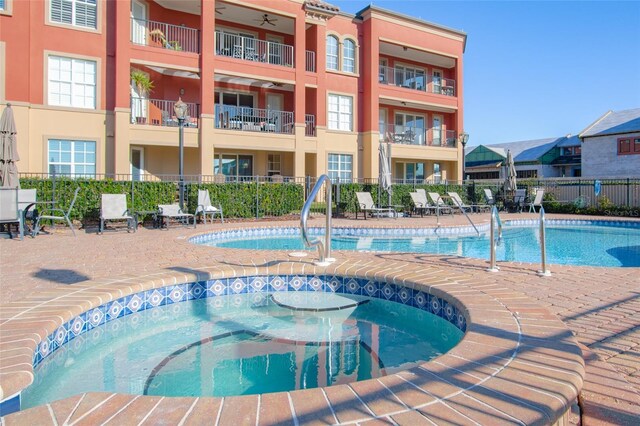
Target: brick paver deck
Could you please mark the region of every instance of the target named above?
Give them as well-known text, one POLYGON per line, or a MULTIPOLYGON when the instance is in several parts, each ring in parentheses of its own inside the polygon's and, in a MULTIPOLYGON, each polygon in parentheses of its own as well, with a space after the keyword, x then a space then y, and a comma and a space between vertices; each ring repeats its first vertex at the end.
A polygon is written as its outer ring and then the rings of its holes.
MULTIPOLYGON (((514 318, 528 334, 533 330, 551 337, 555 318, 562 320, 584 347, 587 372, 581 397, 582 424, 637 424, 640 417, 640 268, 552 267, 552 277, 539 277, 535 273, 539 265, 501 262, 501 272, 486 273, 486 261, 441 255, 337 252, 338 262, 330 267, 339 272, 367 274, 401 280, 429 277, 430 282, 452 283, 451 290, 466 288, 500 301, 511 315, 506 321, 495 319, 507 328, 514 326, 514 318)), ((289 258, 286 253, 217 249, 189 244, 185 240, 191 235, 226 228, 296 225, 293 221, 202 225, 197 230, 180 228, 165 231, 141 229, 136 233, 80 233, 76 239, 64 231, 23 240, 0 240, 0 341, 6 342, 15 333, 25 333, 25 329, 13 330, 8 320, 17 316, 29 318, 28 310, 47 312, 54 298, 68 302, 68 294, 80 291, 90 303, 98 303, 106 288, 115 293, 124 287, 135 288, 141 282, 159 283, 163 278, 188 279, 191 274, 218 273, 232 274, 279 270, 314 271, 308 261, 289 258)), ((513 420, 509 415, 510 403, 485 393, 467 392, 439 404, 438 419, 427 409, 405 409, 430 403, 411 401, 416 393, 402 388, 439 378, 443 380, 439 389, 428 389, 431 398, 446 394, 447 388, 461 379, 450 371, 452 358, 442 357, 438 363, 425 364, 424 377, 395 375, 367 384, 353 384, 347 388, 328 388, 277 394, 226 399, 170 399, 94 393, 72 398, 5 417, 4 424, 52 424, 73 423, 96 424, 108 419, 114 424, 129 424, 137 418, 153 425, 155 419, 173 417, 197 425, 215 411, 220 424, 237 423, 265 424, 315 421, 341 422, 362 419, 362 413, 383 414, 376 421, 415 425, 429 417, 434 422, 467 423, 470 418, 482 424, 513 420), (354 392, 364 394, 355 401, 368 401, 365 407, 353 406, 354 392), (245 419, 238 417, 237 412, 254 413, 245 419), (384 397, 390 388, 396 398, 384 397), (267 410, 269 406, 287 408, 282 410, 267 410), (126 420, 118 422, 118 416, 125 416, 126 420)), ((12 361, 21 356, 30 362, 30 355, 4 343, 0 348, 1 399, 11 396, 16 383, 29 384, 30 376, 16 376, 12 361)), ((360 220, 335 220, 334 226, 435 226, 435 218, 360 220)), ((520 395, 535 404, 536 395, 522 395, 522 389, 510 389, 506 381, 500 385, 494 382, 495 390, 520 395)), ((62 304, 52 316, 76 316, 80 308, 62 304)), ((43 316, 34 316, 31 326, 41 332, 49 326, 43 316)), ((441 218, 442 226, 465 225, 465 217, 441 218)), ((486 351, 499 346, 495 339, 485 342, 478 342, 486 351)), ((473 215, 475 223, 488 221, 488 215, 473 215)), ((528 360, 524 358, 518 368, 525 371, 528 360)), ((528 217, 523 215, 506 215, 503 219, 528 217)), ((324 221, 314 218, 312 225, 322 226, 324 221)), ((87 304, 79 299, 74 304, 86 308, 87 304)), ((464 341, 473 341, 473 333, 468 333, 464 341)), ((536 418, 518 417, 526 423, 536 418)), ((471 353, 459 353, 468 360, 471 353)), ((558 389, 558 395, 566 394, 566 390, 558 389)))

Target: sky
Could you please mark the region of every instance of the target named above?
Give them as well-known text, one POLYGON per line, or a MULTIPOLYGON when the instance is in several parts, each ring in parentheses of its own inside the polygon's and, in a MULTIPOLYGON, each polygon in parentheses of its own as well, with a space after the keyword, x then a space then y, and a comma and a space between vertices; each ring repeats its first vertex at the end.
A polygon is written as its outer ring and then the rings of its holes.
MULTIPOLYGON (((609 110, 616 111, 640 107, 640 1, 436 1, 414 0, 373 0, 374 5, 468 33, 464 59, 464 129, 470 136, 468 145, 490 144, 564 136, 570 133, 576 135, 609 110)), ((355 13, 370 4, 369 0, 326 0, 348 13, 355 13)))

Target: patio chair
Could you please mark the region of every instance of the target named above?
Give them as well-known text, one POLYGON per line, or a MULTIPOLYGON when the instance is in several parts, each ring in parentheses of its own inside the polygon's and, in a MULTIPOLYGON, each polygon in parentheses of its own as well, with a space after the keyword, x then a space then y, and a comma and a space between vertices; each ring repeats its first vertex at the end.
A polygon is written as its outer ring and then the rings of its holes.
POLYGON ((7 230, 11 238, 13 238, 11 231, 11 224, 18 224, 18 232, 21 241, 23 239, 24 233, 22 212, 20 210, 18 206, 18 188, 0 188, 0 224, 7 226, 7 230))
POLYGON ((198 190, 198 205, 194 215, 202 215, 205 225, 207 222, 207 215, 211 215, 211 222, 213 223, 214 216, 217 215, 221 218, 221 223, 224 223, 223 214, 221 205, 213 206, 210 199, 209 190, 198 190))
POLYGON ((357 201, 356 210, 356 220, 358 217, 358 213, 362 211, 365 221, 367 217, 367 213, 372 214, 370 215, 379 214, 385 212, 390 212, 390 207, 382 207, 376 206, 369 192, 356 192, 357 201))
POLYGON ((30 219, 34 225, 37 217, 37 209, 32 207, 36 206, 37 198, 37 189, 18 189, 18 208, 22 216, 23 224, 26 229, 26 221, 30 219))
POLYGON ((447 192, 448 196, 450 197, 453 202, 455 207, 459 208, 462 213, 469 212, 473 212, 473 208, 474 206, 466 204, 461 198, 457 192, 447 192))
POLYGON ((101 194, 101 208, 99 234, 104 233, 105 222, 110 221, 121 221, 126 220, 128 233, 132 230, 136 233, 137 225, 137 221, 127 208, 126 195, 124 194, 101 194))
POLYGON ((170 204, 168 205, 158 205, 158 219, 160 223, 160 227, 163 229, 168 229, 168 225, 170 220, 174 220, 188 227, 190 219, 193 223, 193 227, 196 228, 195 215, 183 212, 180 208, 178 204, 170 204))
POLYGON ((435 207, 437 215, 440 215, 441 212, 447 212, 453 216, 453 208, 445 203, 441 196, 436 192, 429 192, 428 195, 432 202, 435 207))
POLYGON ((492 189, 486 188, 484 190, 485 204, 490 207, 496 205, 496 201, 491 190, 492 189))
POLYGON ((71 230, 74 237, 76 236, 74 228, 72 223, 70 219, 70 215, 77 198, 78 194, 80 190, 80 187, 77 187, 70 205, 67 211, 60 209, 47 209, 44 214, 38 216, 31 236, 35 237, 39 233, 41 220, 51 220, 52 222, 59 221, 65 221, 69 226, 71 230))
POLYGON ((520 214, 525 206, 526 194, 526 189, 516 189, 515 194, 513 199, 512 208, 515 212, 516 209, 520 214))
POLYGON ((530 203, 529 204, 529 212, 537 213, 536 212, 535 207, 541 207, 544 195, 544 189, 538 189, 537 191, 536 189, 536 194, 534 200, 530 203))
POLYGON ((421 217, 430 210, 435 210, 436 207, 429 205, 426 197, 426 193, 423 189, 422 192, 410 192, 409 194, 411 198, 413 204, 412 208, 412 212, 419 213, 421 217))

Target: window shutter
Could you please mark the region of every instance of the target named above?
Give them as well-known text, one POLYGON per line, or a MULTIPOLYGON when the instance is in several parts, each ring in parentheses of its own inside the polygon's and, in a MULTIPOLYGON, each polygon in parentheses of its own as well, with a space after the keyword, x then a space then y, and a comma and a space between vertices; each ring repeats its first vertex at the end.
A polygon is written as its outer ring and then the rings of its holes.
POLYGON ((75 25, 91 28, 97 28, 97 9, 95 0, 76 0, 76 12, 75 25))
POLYGON ((72 1, 68 0, 51 0, 50 7, 50 17, 51 21, 63 23, 72 24, 72 15, 73 5, 72 1))

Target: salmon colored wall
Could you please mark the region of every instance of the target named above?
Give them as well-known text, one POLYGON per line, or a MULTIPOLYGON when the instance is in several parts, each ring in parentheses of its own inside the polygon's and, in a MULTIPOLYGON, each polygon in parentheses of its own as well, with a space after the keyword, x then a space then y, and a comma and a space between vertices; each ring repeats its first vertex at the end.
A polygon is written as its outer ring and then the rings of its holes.
POLYGON ((184 25, 185 27, 200 29, 200 16, 165 8, 154 2, 148 1, 147 3, 148 19, 152 21, 156 21, 179 26, 184 25))

